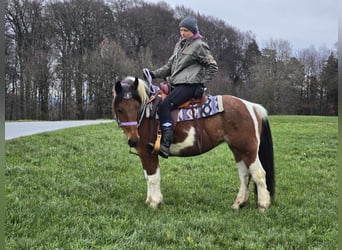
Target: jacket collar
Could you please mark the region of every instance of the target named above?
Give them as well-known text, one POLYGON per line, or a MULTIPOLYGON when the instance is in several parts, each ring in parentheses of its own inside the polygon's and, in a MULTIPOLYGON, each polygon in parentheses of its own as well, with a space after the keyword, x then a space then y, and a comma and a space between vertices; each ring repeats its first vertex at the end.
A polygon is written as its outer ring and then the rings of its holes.
POLYGON ((197 33, 192 36, 192 37, 184 39, 180 38, 181 43, 182 42, 194 40, 201 38, 203 38, 203 37, 198 31, 197 33))

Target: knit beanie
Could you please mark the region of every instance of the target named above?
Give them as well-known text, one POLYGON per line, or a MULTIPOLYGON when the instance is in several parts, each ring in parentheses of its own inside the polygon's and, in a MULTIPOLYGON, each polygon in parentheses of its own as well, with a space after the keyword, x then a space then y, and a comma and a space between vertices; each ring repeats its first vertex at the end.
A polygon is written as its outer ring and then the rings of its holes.
POLYGON ((189 16, 185 18, 180 22, 179 27, 184 27, 188 29, 194 34, 195 34, 199 31, 196 18, 192 16, 189 16))

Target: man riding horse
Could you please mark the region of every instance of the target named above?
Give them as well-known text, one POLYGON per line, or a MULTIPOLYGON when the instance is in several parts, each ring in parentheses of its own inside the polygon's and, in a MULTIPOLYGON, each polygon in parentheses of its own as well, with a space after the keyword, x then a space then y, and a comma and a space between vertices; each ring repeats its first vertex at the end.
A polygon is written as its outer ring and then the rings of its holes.
POLYGON ((169 157, 169 148, 173 140, 174 134, 174 125, 172 120, 171 111, 177 109, 177 107, 192 98, 198 98, 203 95, 204 85, 211 80, 214 75, 218 72, 218 66, 210 51, 209 47, 203 40, 199 31, 196 18, 192 16, 188 16, 181 21, 179 25, 180 31, 180 38, 175 47, 172 55, 164 66, 156 70, 150 71, 151 78, 164 78, 168 77, 172 90, 161 103, 158 109, 158 113, 162 135, 159 155, 165 158, 169 157))

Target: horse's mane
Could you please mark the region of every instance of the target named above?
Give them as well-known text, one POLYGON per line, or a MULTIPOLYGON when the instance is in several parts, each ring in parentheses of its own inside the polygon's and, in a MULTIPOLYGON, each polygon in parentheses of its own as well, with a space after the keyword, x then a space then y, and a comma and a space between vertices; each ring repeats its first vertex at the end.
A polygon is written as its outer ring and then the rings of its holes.
MULTIPOLYGON (((144 105, 148 102, 150 93, 150 89, 147 82, 146 81, 139 78, 138 77, 138 82, 139 82, 137 90, 142 102, 142 105, 144 105)), ((125 80, 129 80, 134 82, 135 81, 135 77, 129 76, 128 75, 125 79, 125 80)))

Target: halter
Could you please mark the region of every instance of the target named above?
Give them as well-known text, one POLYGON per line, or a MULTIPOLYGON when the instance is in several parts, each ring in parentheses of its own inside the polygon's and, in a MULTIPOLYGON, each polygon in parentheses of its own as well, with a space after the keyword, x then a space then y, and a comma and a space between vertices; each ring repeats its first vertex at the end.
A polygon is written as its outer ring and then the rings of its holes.
POLYGON ((135 126, 139 127, 144 116, 146 110, 146 106, 145 104, 139 113, 139 117, 138 121, 121 122, 120 121, 117 117, 115 120, 117 121, 119 127, 135 126))
POLYGON ((113 118, 116 120, 119 127, 135 126, 139 127, 145 114, 147 104, 145 104, 143 105, 142 106, 139 111, 139 116, 138 114, 139 118, 138 121, 132 121, 124 122, 120 122, 120 120, 116 117, 113 118))
POLYGON ((138 122, 137 121, 127 122, 121 122, 117 120, 119 126, 122 127, 129 126, 133 126, 138 125, 138 122))

